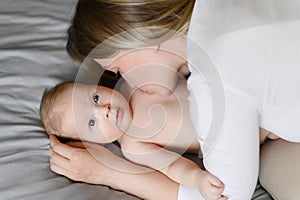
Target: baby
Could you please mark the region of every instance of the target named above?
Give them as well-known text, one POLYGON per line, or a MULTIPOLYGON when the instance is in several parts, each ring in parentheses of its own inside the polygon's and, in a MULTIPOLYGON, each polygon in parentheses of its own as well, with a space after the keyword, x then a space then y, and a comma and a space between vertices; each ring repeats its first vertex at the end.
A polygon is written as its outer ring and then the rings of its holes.
POLYGON ((222 196, 224 186, 222 182, 208 172, 199 168, 195 163, 181 156, 183 152, 199 154, 200 147, 190 120, 187 100, 188 92, 186 88, 186 81, 179 80, 178 84, 173 94, 167 98, 156 94, 150 95, 139 90, 126 92, 131 95, 129 103, 123 95, 115 90, 102 86, 88 85, 76 83, 62 83, 51 89, 44 94, 41 105, 41 118, 47 134, 53 134, 60 137, 93 142, 98 143, 109 143, 117 140, 120 143, 123 154, 131 161, 160 171, 171 179, 179 183, 189 186, 197 188, 201 193, 205 199, 209 199, 222 196))

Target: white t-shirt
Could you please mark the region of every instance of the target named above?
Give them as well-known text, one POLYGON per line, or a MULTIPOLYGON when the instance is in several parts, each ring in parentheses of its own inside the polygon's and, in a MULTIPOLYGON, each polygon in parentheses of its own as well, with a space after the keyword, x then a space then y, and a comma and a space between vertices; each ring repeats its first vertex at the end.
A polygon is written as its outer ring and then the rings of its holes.
MULTIPOLYGON (((215 1, 197 1, 195 7, 189 32, 188 53, 189 67, 192 73, 188 81, 188 87, 191 93, 189 98, 190 104, 191 118, 196 129, 203 153, 205 166, 207 170, 219 178, 225 185, 224 195, 228 196, 232 199, 244 200, 251 198, 257 182, 259 162, 259 126, 288 141, 300 142, 300 28, 300 17, 297 13, 300 8, 300 4, 295 1, 284 4, 279 1, 275 5, 261 1, 254 1, 231 5, 224 8, 215 1), (212 25, 219 19, 220 27, 214 28, 206 19, 209 11, 220 17, 213 16, 211 20, 212 25), (233 13, 234 9, 238 12, 235 18, 233 13), (261 9, 262 14, 254 11, 261 9)), ((184 198, 184 192, 180 191, 180 199, 200 199, 197 197, 192 197, 186 192, 186 198, 184 198)))

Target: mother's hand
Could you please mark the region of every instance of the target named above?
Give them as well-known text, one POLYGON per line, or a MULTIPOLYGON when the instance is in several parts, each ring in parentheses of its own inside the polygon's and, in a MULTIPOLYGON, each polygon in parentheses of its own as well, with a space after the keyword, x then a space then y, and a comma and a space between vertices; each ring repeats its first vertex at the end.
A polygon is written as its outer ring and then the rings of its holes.
POLYGON ((144 199, 151 199, 155 200, 160 199, 177 199, 178 184, 174 182, 167 177, 156 171, 154 171, 144 167, 136 165, 121 158, 115 155, 107 149, 97 144, 85 142, 84 145, 80 142, 74 142, 66 144, 61 143, 53 134, 50 138, 51 143, 50 152, 50 168, 55 172, 76 181, 80 181, 89 183, 106 185, 116 189, 124 191, 144 199), (104 164, 96 159, 88 152, 90 151, 107 164, 104 164), (83 147, 86 146, 89 150, 89 151, 83 147))
MULTIPOLYGON (((82 142, 73 142, 66 144, 61 143, 53 134, 50 137, 51 148, 50 146, 50 169, 58 174, 63 175, 75 181, 80 181, 88 183, 97 184, 106 184, 106 180, 110 177, 106 177, 111 169, 103 164, 92 156, 85 147, 82 142)), ((105 148, 97 144, 91 143, 85 143, 90 147, 88 148, 93 148, 93 151, 96 151, 105 156, 112 156, 110 151, 106 150, 105 148)))

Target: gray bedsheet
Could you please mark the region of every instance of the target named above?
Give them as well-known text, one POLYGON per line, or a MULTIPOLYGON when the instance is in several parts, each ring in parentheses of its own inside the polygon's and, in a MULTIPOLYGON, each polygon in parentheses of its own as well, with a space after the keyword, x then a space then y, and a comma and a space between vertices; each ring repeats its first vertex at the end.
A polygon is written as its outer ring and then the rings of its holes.
MULTIPOLYGON (((68 56, 65 50, 66 36, 66 31, 73 12, 76 0, 0 0, 0 7, 0 130, 0 199, 39 199, 71 199, 75 200, 94 199, 120 199, 125 200, 138 199, 123 192, 113 190, 106 186, 92 185, 73 182, 50 171, 49 166, 49 141, 41 125, 39 118, 39 104, 44 89, 59 82, 74 79, 79 65, 73 62, 68 56)), ((256 192, 256 199, 269 199, 268 195, 260 188, 256 192)))
POLYGON ((52 173, 49 168, 49 157, 48 153, 49 141, 41 125, 39 118, 39 107, 41 96, 45 88, 62 81, 74 79, 78 66, 70 59, 65 50, 65 42, 66 32, 76 1, 70 0, 0 0, 0 112, 0 181, 0 199, 76 199, 80 200, 87 199, 137 199, 122 192, 116 191, 104 186, 98 186, 73 182, 64 177, 52 173))

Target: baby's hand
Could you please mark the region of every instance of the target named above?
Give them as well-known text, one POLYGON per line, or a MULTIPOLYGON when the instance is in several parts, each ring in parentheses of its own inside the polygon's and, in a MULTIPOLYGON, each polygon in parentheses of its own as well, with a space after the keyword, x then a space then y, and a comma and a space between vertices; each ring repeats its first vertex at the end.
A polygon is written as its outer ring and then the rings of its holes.
POLYGON ((227 197, 223 196, 222 195, 222 194, 224 190, 224 184, 217 178, 211 174, 207 171, 202 171, 202 177, 199 181, 199 186, 198 188, 203 197, 207 200, 223 200, 228 199, 227 197))

